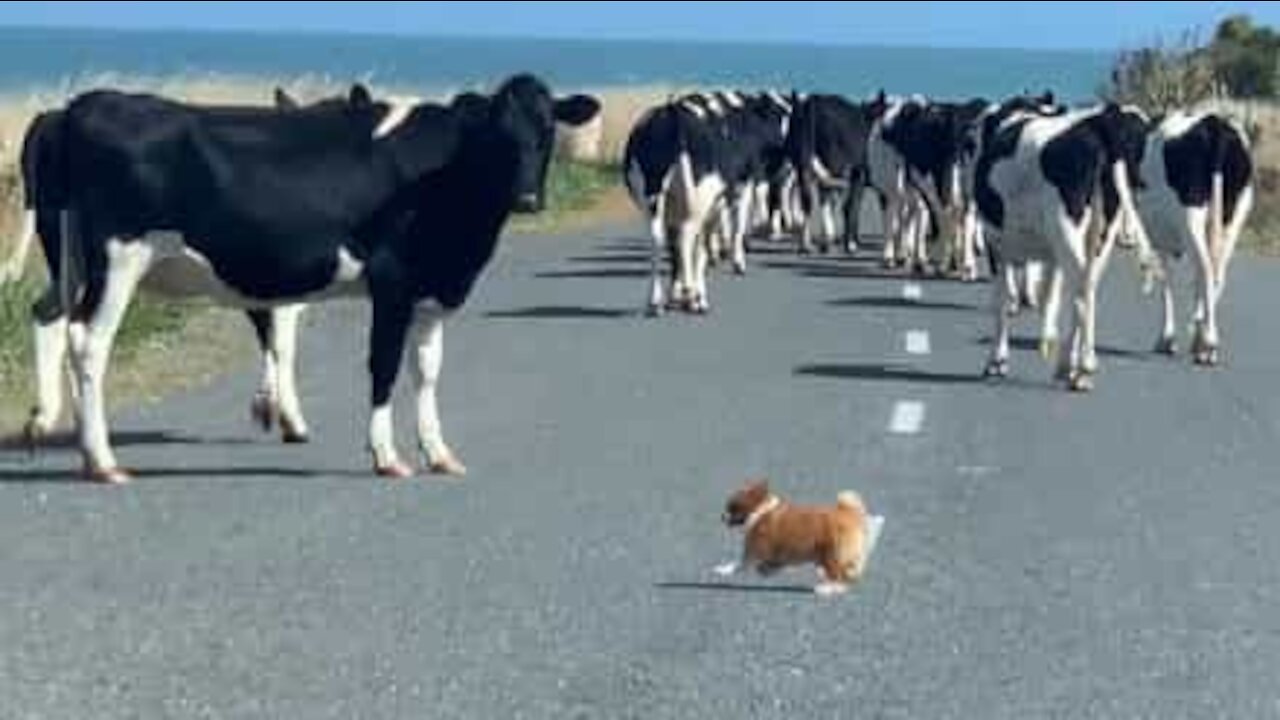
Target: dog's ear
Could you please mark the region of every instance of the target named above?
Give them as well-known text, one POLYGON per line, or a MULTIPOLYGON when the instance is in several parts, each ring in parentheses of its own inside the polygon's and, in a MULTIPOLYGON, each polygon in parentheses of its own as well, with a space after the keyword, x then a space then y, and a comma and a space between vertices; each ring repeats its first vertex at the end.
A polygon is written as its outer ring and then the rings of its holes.
POLYGON ((768 478, 760 478, 751 482, 749 486, 749 490, 762 494, 767 494, 770 490, 770 484, 768 478))

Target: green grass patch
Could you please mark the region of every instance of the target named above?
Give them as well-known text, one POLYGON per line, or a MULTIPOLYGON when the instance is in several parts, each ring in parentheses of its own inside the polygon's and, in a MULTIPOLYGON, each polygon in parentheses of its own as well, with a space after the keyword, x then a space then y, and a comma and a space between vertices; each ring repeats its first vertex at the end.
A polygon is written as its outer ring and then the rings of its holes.
POLYGON ((1242 247, 1258 254, 1280 256, 1280 170, 1273 168, 1260 168, 1255 186, 1255 205, 1241 239, 1242 247))
MULTIPOLYGON (((0 403, 8 410, 23 411, 33 398, 33 381, 34 358, 32 346, 31 307, 43 288, 43 284, 30 280, 0 287, 0 403)), ((119 331, 112 357, 127 363, 131 361, 144 349, 178 333, 193 313, 199 311, 199 306, 169 302, 141 294, 131 305, 119 331)))
POLYGON ((615 166, 553 160, 548 172, 546 189, 547 197, 547 208, 537 216, 514 216, 509 224, 510 229, 523 232, 552 230, 574 215, 592 208, 606 192, 620 182, 620 170, 615 166))

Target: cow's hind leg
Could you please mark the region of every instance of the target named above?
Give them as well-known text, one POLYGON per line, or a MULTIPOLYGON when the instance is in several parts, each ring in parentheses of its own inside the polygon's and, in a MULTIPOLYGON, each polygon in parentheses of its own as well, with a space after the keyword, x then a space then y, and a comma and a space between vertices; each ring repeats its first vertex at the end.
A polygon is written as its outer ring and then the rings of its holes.
POLYGON ((439 414, 436 390, 442 368, 443 354, 443 333, 446 314, 433 304, 418 308, 415 321, 416 351, 415 376, 417 388, 418 422, 418 437, 420 449, 426 456, 428 471, 434 474, 460 477, 466 475, 466 469, 445 442, 439 414))
POLYGON ((127 242, 113 239, 106 243, 106 264, 101 278, 91 278, 86 300, 87 315, 83 347, 75 353, 80 392, 81 415, 80 440, 88 477, 98 481, 115 484, 128 482, 130 475, 119 467, 109 441, 104 389, 105 377, 115 337, 138 284, 149 268, 154 254, 153 248, 143 240, 127 242), (93 282, 101 283, 100 294, 94 292, 93 282))
POLYGON ((68 345, 68 317, 59 299, 59 289, 51 285, 32 308, 37 399, 24 430, 24 438, 29 447, 34 448, 42 438, 51 433, 61 417, 64 403, 64 373, 66 369, 68 345))

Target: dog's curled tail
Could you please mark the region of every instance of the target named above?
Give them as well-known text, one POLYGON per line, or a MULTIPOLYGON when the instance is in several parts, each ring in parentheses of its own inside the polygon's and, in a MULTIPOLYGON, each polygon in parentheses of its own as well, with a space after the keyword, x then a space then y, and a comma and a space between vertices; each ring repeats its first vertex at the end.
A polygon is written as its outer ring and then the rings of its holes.
POLYGON ((837 506, 841 508, 853 511, 860 514, 866 514, 866 509, 864 503, 860 495, 853 491, 842 491, 837 496, 837 506))

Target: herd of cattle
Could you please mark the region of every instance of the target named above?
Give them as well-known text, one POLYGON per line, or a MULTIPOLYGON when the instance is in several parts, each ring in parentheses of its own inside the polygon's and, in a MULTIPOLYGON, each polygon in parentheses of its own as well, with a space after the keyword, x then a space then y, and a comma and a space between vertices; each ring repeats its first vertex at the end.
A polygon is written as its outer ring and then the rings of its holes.
POLYGON ((1215 365, 1220 355, 1217 310, 1231 256, 1253 204, 1253 170, 1247 134, 1226 116, 1212 112, 1181 112, 1153 120, 1136 108, 1111 104, 1072 108, 1058 104, 1051 94, 1017 96, 996 104, 981 100, 959 103, 879 96, 857 104, 840 97, 714 92, 676 98, 644 115, 630 136, 624 160, 627 185, 635 203, 647 216, 654 243, 649 310, 656 315, 671 307, 700 314, 709 310, 708 266, 727 253, 737 274, 746 272, 746 239, 756 233, 796 235, 800 253, 841 243, 848 252, 857 251, 862 200, 869 189, 878 198, 883 221, 885 267, 907 266, 916 272, 955 273, 970 281, 979 277, 978 256, 986 254, 993 275, 995 336, 985 374, 999 378, 1008 374, 1010 319, 1023 307, 1043 306, 1042 353, 1058 356, 1059 377, 1076 390, 1090 390, 1097 370, 1095 315, 1099 280, 1117 243, 1134 248, 1149 283, 1162 279, 1165 316, 1158 350, 1175 351, 1174 291, 1165 267, 1188 253, 1195 259, 1197 290, 1192 355, 1198 364, 1215 365), (1066 344, 1059 343, 1059 310, 1064 296, 1073 302, 1066 344), (662 283, 662 256, 671 257, 669 283, 662 283))
MULTIPOLYGON (((245 310, 256 328, 264 359, 263 385, 252 407, 267 428, 278 421, 287 442, 306 442, 307 432, 294 381, 298 319, 306 303, 337 297, 366 296, 373 309, 368 348, 371 400, 368 441, 377 474, 401 478, 413 473, 394 444, 391 395, 407 342, 414 343, 418 444, 432 473, 464 474, 465 468, 445 442, 436 401, 445 319, 462 305, 491 256, 509 214, 541 209, 556 123, 587 123, 601 111, 598 99, 582 95, 557 99, 537 77, 519 74, 490 94, 464 93, 445 103, 380 99, 358 84, 346 95, 302 106, 278 92, 275 107, 193 106, 150 95, 94 90, 38 117, 29 127, 22 154, 28 236, 41 238, 51 284, 33 308, 38 399, 26 431, 33 442, 51 430, 63 409, 63 371, 69 358, 86 475, 106 483, 127 481, 109 442, 102 387, 114 336, 138 286, 172 296, 204 296, 245 310)), ((871 191, 883 215, 884 265, 977 279, 984 254, 993 276, 995 336, 986 374, 1007 375, 1010 320, 1025 307, 1042 308, 1042 351, 1060 347, 1060 375, 1074 390, 1088 389, 1097 370, 1094 317, 1098 282, 1116 244, 1132 246, 1151 280, 1162 280, 1166 318, 1158 349, 1173 352, 1176 327, 1167 265, 1190 252, 1198 270, 1193 358, 1204 365, 1218 362, 1217 308, 1232 251, 1252 205, 1252 171, 1247 136, 1227 118, 1213 113, 1179 113, 1156 121, 1122 105, 1064 108, 1050 95, 958 103, 878 97, 861 104, 830 95, 716 92, 681 96, 649 111, 633 127, 623 159, 626 186, 649 222, 654 242, 649 310, 709 311, 708 268, 721 259, 745 274, 750 237, 795 236, 800 251, 858 250, 863 197, 871 191), (1073 302, 1067 344, 1058 343, 1058 313, 1064 295, 1073 302)))

